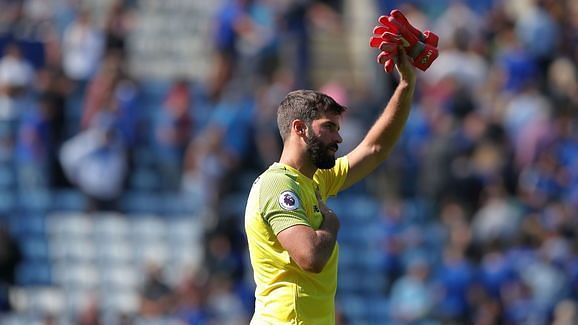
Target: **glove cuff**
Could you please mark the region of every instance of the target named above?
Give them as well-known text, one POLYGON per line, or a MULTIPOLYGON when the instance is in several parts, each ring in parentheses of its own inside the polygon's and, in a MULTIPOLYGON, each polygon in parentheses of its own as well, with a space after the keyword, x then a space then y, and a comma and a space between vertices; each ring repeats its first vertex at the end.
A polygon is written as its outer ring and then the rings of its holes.
POLYGON ((437 48, 439 39, 438 35, 428 30, 425 30, 420 38, 421 40, 423 37, 423 42, 437 48))
POLYGON ((423 71, 427 70, 432 63, 437 58, 439 54, 438 49, 428 44, 424 44, 419 41, 419 46, 416 45, 412 50, 410 55, 413 59, 413 65, 423 71), (422 49, 419 51, 415 51, 418 47, 422 49))

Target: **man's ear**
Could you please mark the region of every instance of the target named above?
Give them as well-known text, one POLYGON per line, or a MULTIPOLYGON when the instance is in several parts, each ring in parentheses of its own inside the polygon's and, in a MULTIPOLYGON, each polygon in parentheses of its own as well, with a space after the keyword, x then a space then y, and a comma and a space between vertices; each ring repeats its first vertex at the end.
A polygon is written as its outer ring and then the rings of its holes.
POLYGON ((294 133, 301 137, 305 137, 307 133, 307 127, 306 123, 303 120, 297 119, 292 122, 292 129, 294 133))

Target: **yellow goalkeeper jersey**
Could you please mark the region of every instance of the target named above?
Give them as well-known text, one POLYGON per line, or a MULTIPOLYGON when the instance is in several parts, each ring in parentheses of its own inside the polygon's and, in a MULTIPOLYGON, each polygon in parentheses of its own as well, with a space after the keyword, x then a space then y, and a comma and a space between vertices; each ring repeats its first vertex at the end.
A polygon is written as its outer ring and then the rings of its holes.
POLYGON ((294 225, 306 225, 318 230, 323 218, 317 205, 315 190, 318 189, 324 202, 330 196, 336 195, 343 185, 349 169, 347 157, 340 157, 332 169, 318 170, 312 179, 305 176, 292 167, 279 163, 274 163, 255 181, 250 192, 245 213, 245 228, 256 287, 255 295, 256 299, 255 313, 250 324, 335 324, 335 311, 334 300, 337 284, 338 245, 336 244, 331 256, 321 273, 313 273, 302 270, 290 257, 289 253, 283 248, 275 236, 283 230, 294 225))

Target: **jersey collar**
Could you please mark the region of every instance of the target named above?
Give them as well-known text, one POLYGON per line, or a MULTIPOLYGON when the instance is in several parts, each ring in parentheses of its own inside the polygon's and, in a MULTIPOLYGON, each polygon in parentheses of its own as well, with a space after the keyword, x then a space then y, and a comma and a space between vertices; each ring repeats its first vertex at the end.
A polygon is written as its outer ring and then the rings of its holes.
POLYGON ((270 167, 273 168, 277 168, 284 169, 296 174, 300 179, 307 180, 307 181, 312 183, 314 182, 313 179, 310 178, 301 173, 300 171, 290 166, 283 163, 277 162, 276 162, 270 167))

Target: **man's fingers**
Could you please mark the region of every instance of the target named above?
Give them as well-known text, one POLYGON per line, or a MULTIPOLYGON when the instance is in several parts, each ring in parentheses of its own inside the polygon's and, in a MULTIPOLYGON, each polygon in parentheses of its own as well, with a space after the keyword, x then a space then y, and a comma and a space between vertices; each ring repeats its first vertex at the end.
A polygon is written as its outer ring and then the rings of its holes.
POLYGON ((387 60, 393 59, 397 55, 397 51, 388 52, 384 51, 377 56, 377 62, 380 64, 385 64, 387 60))
POLYGON ((386 26, 378 25, 380 26, 375 26, 373 30, 373 34, 376 35, 380 35, 386 32, 394 32, 396 31, 392 29, 387 26, 386 26))
POLYGON ((382 42, 379 47, 380 50, 386 52, 390 52, 396 50, 396 49, 400 44, 398 43, 382 42))
POLYGON ((407 19, 403 13, 399 10, 398 9, 394 9, 390 12, 390 16, 394 17, 395 18, 401 22, 406 24, 410 24, 409 23, 407 19))
POLYGON ((430 31, 422 32, 413 26, 402 12, 396 9, 391 11, 389 16, 383 15, 378 18, 379 25, 374 27, 372 36, 370 39, 370 46, 381 51, 376 58, 377 62, 384 66, 385 71, 390 72, 397 66, 400 73, 405 74, 412 65, 424 71, 428 68, 431 63, 438 57, 438 51, 437 47, 438 39, 437 35, 430 31), (399 48, 406 48, 400 52, 399 48), (411 54, 410 58, 407 53, 411 54))
POLYGON ((374 48, 378 48, 385 51, 388 49, 397 47, 399 45, 403 44, 403 43, 400 37, 396 36, 387 36, 383 37, 371 37, 370 40, 370 46, 374 48))
POLYGON ((392 72, 396 63, 396 60, 394 59, 390 59, 386 61, 384 65, 384 70, 389 73, 392 72))
POLYGON ((381 44, 384 41, 380 38, 382 37, 371 37, 370 40, 370 46, 374 48, 378 48, 381 44))
MULTIPOLYGON (((385 32, 379 36, 372 36, 370 39, 370 46, 374 48, 381 48, 385 42, 385 44, 391 43, 389 44, 393 44, 396 46, 400 44, 402 44, 403 41, 400 35, 394 34, 389 32, 385 32)), ((382 48, 382 50, 386 50, 384 49, 382 48)))
POLYGON ((401 25, 408 29, 419 37, 421 33, 412 25, 411 25, 406 17, 400 10, 396 9, 395 9, 390 12, 390 17, 394 19, 393 20, 397 22, 397 25, 401 25))
POLYGON ((393 43, 400 43, 401 37, 400 35, 391 33, 390 32, 386 32, 382 34, 381 37, 384 40, 382 41, 393 43))
POLYGON ((385 27, 390 31, 394 33, 398 33, 399 29, 398 25, 392 23, 390 20, 391 17, 387 16, 381 16, 378 18, 378 22, 385 27))

